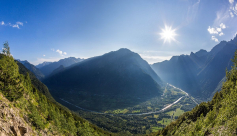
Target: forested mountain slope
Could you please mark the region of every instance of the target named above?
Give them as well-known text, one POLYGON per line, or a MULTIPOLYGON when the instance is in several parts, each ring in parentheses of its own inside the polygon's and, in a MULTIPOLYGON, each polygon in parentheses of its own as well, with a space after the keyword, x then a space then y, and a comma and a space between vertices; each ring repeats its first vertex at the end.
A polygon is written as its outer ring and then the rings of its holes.
POLYGON ((100 110, 118 108, 118 107, 122 108, 127 107, 130 103, 136 104, 146 100, 153 97, 161 95, 162 93, 160 86, 162 82, 160 79, 151 68, 147 62, 141 58, 138 54, 131 51, 127 49, 121 49, 117 51, 110 52, 101 56, 95 57, 76 64, 72 67, 68 68, 63 71, 49 77, 42 81, 49 87, 49 89, 53 96, 59 100, 63 99, 69 101, 74 104, 87 109, 94 110, 100 110))
POLYGON ((230 71, 226 71, 226 82, 224 83, 220 92, 216 92, 214 96, 211 101, 202 103, 197 106, 191 111, 187 112, 180 116, 177 120, 173 122, 162 130, 153 135, 188 135, 186 136, 195 135, 223 135, 227 136, 233 135, 237 135, 237 99, 237 52, 235 52, 235 56, 233 60, 233 65, 230 71))
POLYGON ((37 89, 41 87, 36 87, 31 83, 31 79, 29 74, 24 75, 19 73, 19 69, 17 64, 11 55, 8 47, 8 43, 4 43, 5 50, 4 55, 0 53, 0 96, 1 110, 2 114, 0 116, 0 134, 3 135, 53 135, 82 135, 86 136, 91 135, 91 136, 98 135, 112 135, 91 124, 87 121, 81 118, 76 114, 64 107, 47 98, 42 92, 37 89))

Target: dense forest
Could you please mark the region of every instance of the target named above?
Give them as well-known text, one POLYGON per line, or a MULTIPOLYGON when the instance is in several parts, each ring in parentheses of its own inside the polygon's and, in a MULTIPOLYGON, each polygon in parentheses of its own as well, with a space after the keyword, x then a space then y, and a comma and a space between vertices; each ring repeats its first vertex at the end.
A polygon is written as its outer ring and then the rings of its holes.
MULTIPOLYGON (((4 95, 8 99, 10 107, 16 108, 20 110, 20 116, 24 117, 25 121, 37 132, 37 135, 41 135, 42 132, 47 135, 74 135, 87 136, 92 135, 90 136, 101 135, 111 135, 111 134, 93 125, 87 121, 83 119, 77 114, 72 112, 54 101, 48 92, 46 86, 40 87, 40 81, 35 81, 36 79, 35 77, 33 81, 34 85, 28 72, 24 75, 19 73, 19 68, 17 64, 10 53, 10 49, 7 41, 4 45, 3 52, 0 56, 0 93, 4 95), (42 90, 46 90, 46 92, 42 92, 36 88, 41 88, 42 90), (45 96, 48 95, 48 97, 45 96)), ((0 97, 1 101, 5 98, 1 98, 0 97)))
POLYGON ((160 131, 153 135, 188 135, 186 136, 195 135, 237 135, 237 127, 236 129, 237 123, 237 81, 237 52, 235 52, 235 56, 233 60, 233 65, 230 71, 226 71, 226 81, 223 85, 221 91, 216 93, 211 101, 207 102, 203 102, 197 106, 193 110, 186 112, 182 115, 175 121, 170 124, 160 131))

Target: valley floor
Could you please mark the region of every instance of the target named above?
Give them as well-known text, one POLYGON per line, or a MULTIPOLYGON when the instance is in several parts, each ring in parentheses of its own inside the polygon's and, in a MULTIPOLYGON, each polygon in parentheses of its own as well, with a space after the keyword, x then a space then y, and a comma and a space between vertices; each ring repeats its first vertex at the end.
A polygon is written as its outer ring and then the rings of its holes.
POLYGON ((169 84, 164 88, 164 92, 160 97, 155 97, 147 101, 141 103, 132 107, 129 107, 124 109, 108 110, 101 112, 90 110, 80 106, 72 103, 75 102, 70 99, 61 98, 57 100, 62 104, 79 113, 81 117, 86 119, 100 127, 111 132, 118 133, 123 135, 144 134, 148 134, 152 132, 156 132, 172 122, 185 112, 190 110, 197 105, 197 103, 194 98, 189 95, 184 91, 169 84))

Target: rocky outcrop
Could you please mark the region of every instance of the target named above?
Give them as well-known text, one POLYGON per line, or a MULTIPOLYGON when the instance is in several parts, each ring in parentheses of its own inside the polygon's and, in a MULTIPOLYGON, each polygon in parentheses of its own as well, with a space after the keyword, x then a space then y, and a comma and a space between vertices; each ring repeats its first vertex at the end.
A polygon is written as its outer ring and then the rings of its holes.
POLYGON ((33 130, 30 125, 27 124, 23 117, 20 116, 20 113, 18 109, 11 105, 11 103, 0 94, 0 136, 7 136, 11 135, 16 136, 28 136, 37 135, 33 130))

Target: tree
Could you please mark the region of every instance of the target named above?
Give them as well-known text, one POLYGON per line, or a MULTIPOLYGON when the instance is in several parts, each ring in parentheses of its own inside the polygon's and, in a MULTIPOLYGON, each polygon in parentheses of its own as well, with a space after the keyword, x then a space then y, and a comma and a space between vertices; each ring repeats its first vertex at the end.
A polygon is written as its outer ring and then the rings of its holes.
POLYGON ((22 95, 22 87, 21 80, 19 76, 18 69, 18 65, 14 62, 14 58, 11 56, 10 52, 10 48, 8 42, 6 42, 5 44, 4 42, 3 54, 1 54, 0 65, 0 89, 7 98, 12 101, 12 100, 20 98, 22 95))
POLYGON ((4 46, 2 52, 3 54, 7 56, 11 56, 10 51, 10 49, 8 41, 6 41, 3 46, 4 46))

